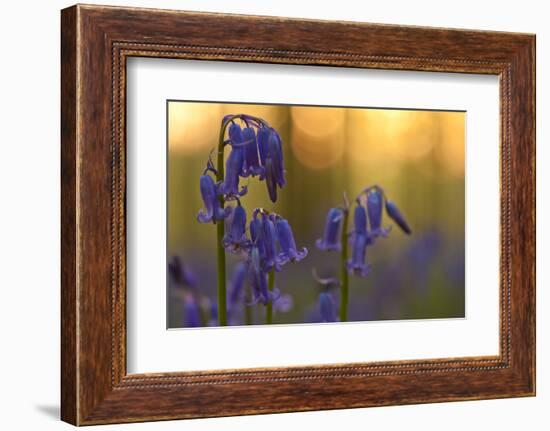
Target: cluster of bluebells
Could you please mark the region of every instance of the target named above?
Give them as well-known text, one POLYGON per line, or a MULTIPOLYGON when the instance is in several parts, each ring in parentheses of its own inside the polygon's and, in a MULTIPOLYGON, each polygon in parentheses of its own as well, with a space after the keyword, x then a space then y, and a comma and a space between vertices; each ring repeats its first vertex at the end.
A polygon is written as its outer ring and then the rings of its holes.
POLYGON ((265 305, 280 302, 283 310, 290 299, 281 296, 278 289, 268 290, 268 272, 273 271, 279 272, 285 264, 302 260, 307 254, 307 248, 297 249, 290 223, 280 215, 260 209, 254 209, 249 225, 247 222, 247 212, 242 203, 243 197, 248 193, 248 186, 241 186, 240 181, 244 178, 256 177, 265 182, 269 199, 275 204, 278 196, 277 191, 286 184, 281 138, 277 131, 262 119, 243 114, 225 116, 222 121, 222 135, 227 129, 227 138, 222 144, 231 148, 225 164, 224 180, 217 182, 213 179, 219 175, 210 159, 200 179, 200 191, 204 206, 199 212, 197 219, 202 223, 225 222, 225 235, 222 240, 222 245, 226 251, 240 256, 242 260, 235 268, 230 284, 228 300, 229 315, 242 301, 249 304, 258 303, 265 305), (245 298, 244 285, 248 280, 252 293, 250 298, 245 298), (225 206, 225 202, 235 204, 225 206))
MULTIPOLYGON (((383 189, 378 186, 372 186, 363 190, 355 199, 356 204, 353 215, 354 229, 347 235, 351 245, 351 257, 346 264, 350 274, 366 277, 370 270, 370 266, 366 261, 367 247, 373 245, 379 237, 388 237, 391 227, 383 228, 382 221, 384 206, 387 215, 407 234, 412 233, 410 228, 402 214, 394 203, 386 198, 383 189)), ((327 215, 323 237, 316 241, 317 248, 324 251, 341 251, 341 231, 344 212, 349 211, 348 206, 342 207, 331 208, 327 215)))
POLYGON ((204 205, 198 215, 198 221, 202 223, 215 223, 227 218, 234 209, 230 206, 222 208, 222 202, 238 200, 247 193, 248 187, 240 187, 240 178, 258 177, 260 181, 265 181, 271 202, 277 202, 277 190, 285 185, 285 173, 281 139, 278 132, 261 119, 243 114, 225 116, 222 121, 222 130, 228 129, 228 139, 224 141, 224 146, 229 146, 231 150, 225 164, 225 179, 217 183, 212 176, 218 173, 210 159, 200 179, 200 190, 204 205), (236 121, 240 120, 244 128, 236 121))
POLYGON ((255 209, 247 229, 246 213, 239 204, 228 221, 229 229, 223 240, 223 244, 227 251, 241 255, 245 259, 236 266, 230 286, 229 306, 230 310, 241 300, 244 283, 248 281, 252 289, 252 297, 249 303, 260 303, 264 305, 276 301, 281 297, 278 289, 268 290, 268 273, 273 270, 279 272, 285 264, 292 262, 298 262, 307 256, 307 248, 297 248, 292 230, 287 220, 275 213, 269 213, 262 209, 255 209))
MULTIPOLYGON (((346 267, 349 274, 364 277, 368 275, 371 267, 367 262, 367 248, 375 244, 377 239, 387 237, 392 227, 383 228, 382 223, 384 208, 388 217, 396 223, 404 233, 410 234, 411 230, 407 222, 395 203, 387 199, 383 190, 380 186, 375 185, 364 189, 355 199, 355 208, 353 214, 353 230, 342 236, 342 230, 348 228, 342 224, 350 208, 348 202, 342 207, 331 208, 327 214, 323 236, 316 241, 317 248, 324 251, 342 251, 342 237, 346 238, 350 242, 351 250, 351 256, 346 263, 346 267)), ((319 298, 321 314, 324 321, 330 317, 331 304, 328 292, 323 291, 319 298)), ((318 280, 323 286, 322 280, 318 280)))

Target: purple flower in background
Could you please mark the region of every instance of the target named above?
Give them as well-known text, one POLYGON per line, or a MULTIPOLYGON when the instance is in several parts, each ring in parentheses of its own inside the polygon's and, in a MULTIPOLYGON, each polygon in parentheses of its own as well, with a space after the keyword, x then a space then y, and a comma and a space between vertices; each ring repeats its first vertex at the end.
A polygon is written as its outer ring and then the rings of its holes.
POLYGON ((260 164, 258 153, 258 149, 256 135, 255 131, 252 127, 248 127, 243 130, 243 135, 245 143, 245 155, 243 167, 243 177, 254 176, 258 176, 262 177, 264 172, 264 168, 260 164))
POLYGON ((369 191, 367 195, 367 203, 368 217, 370 225, 370 233, 373 238, 380 237, 378 236, 386 237, 389 231, 389 230, 382 228, 383 195, 382 194, 378 187, 375 187, 369 191))
POLYGON ((321 292, 319 296, 319 308, 322 322, 336 322, 336 315, 335 304, 331 294, 327 292, 321 292))
POLYGON ((195 287, 197 284, 197 280, 196 276, 183 262, 178 255, 173 256, 168 264, 168 271, 170 280, 177 286, 188 287, 195 287))
POLYGON ((201 326, 201 315, 199 306, 195 299, 191 295, 187 295, 184 301, 184 314, 185 318, 184 323, 186 327, 197 327, 201 326))
POLYGON ((283 294, 273 301, 273 310, 276 312, 285 313, 289 311, 293 308, 293 299, 291 295, 289 294, 283 294))
POLYGON ((343 218, 342 209, 338 208, 331 208, 327 215, 323 237, 317 240, 316 243, 317 248, 324 251, 339 251, 341 247, 340 238, 340 230, 343 218))
POLYGON ((238 253, 246 250, 248 244, 248 240, 245 234, 246 228, 246 211, 241 205, 237 205, 234 209, 232 214, 229 232, 225 236, 222 242, 224 247, 229 251, 233 253, 238 253))
POLYGON ((237 264, 231 278, 230 285, 229 303, 231 308, 232 308, 239 303, 243 293, 243 289, 247 273, 248 273, 248 262, 242 261, 237 264))
POLYGON ((356 233, 353 238, 352 251, 352 258, 348 262, 348 269, 350 273, 360 276, 367 276, 370 270, 370 265, 365 263, 366 255, 366 250, 368 243, 368 238, 366 234, 356 233))
POLYGON ((393 202, 386 199, 386 205, 385 203, 386 212, 391 219, 400 227, 403 232, 407 234, 411 234, 411 230, 409 226, 404 217, 397 207, 393 202))
POLYGON ((218 199, 218 188, 210 175, 202 175, 200 178, 200 190, 202 198, 204 204, 204 208, 200 210, 197 218, 200 223, 216 222, 222 220, 229 215, 231 211, 231 207, 222 208, 218 199))
POLYGON ((307 256, 308 252, 307 248, 303 247, 301 250, 297 250, 292 230, 287 220, 279 217, 276 224, 277 235, 281 250, 279 254, 279 260, 282 265, 288 262, 300 261, 307 256))

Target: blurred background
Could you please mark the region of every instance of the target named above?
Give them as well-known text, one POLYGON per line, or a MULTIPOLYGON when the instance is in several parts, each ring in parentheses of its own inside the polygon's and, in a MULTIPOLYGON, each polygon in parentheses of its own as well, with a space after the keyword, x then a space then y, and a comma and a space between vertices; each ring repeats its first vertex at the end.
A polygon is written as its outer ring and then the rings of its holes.
MULTIPOLYGON (((321 321, 318 302, 320 287, 310 273, 314 267, 321 277, 338 276, 338 253, 317 251, 314 241, 322 236, 327 210, 341 204, 344 190, 351 199, 366 187, 377 183, 399 207, 412 229, 412 235, 406 236, 395 225, 387 239, 379 239, 367 252, 367 260, 373 267, 367 278, 350 277, 349 321, 464 317, 465 239, 465 112, 243 104, 169 101, 168 106, 168 259, 178 255, 187 269, 195 275, 204 313, 213 308, 211 324, 215 324, 216 273, 216 228, 211 224, 199 224, 195 218, 202 205, 198 182, 211 150, 216 147, 222 116, 243 113, 261 117, 279 132, 282 137, 287 183, 280 192, 277 204, 272 204, 267 195, 265 183, 256 179, 241 179, 241 185, 249 184, 249 191, 242 201, 250 216, 252 209, 260 207, 279 213, 290 221, 298 247, 308 247, 309 255, 299 263, 286 265, 277 276, 277 284, 286 302, 284 310, 275 310, 274 323, 308 323, 321 321)), ((186 327, 187 318, 184 303, 185 293, 182 288, 168 283, 168 328, 186 327)), ((265 306, 253 306, 253 323, 263 324, 265 306)), ((228 254, 228 280, 238 259, 228 254)), ((383 218, 384 227, 393 224, 387 216, 383 218)), ((334 301, 338 304, 338 292, 334 290, 334 301)))

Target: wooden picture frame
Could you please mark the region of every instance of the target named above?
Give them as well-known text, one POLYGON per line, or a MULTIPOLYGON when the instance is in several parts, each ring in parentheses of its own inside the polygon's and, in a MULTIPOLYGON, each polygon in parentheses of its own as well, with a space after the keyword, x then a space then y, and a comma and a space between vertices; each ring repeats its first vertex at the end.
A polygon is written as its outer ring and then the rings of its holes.
POLYGON ((62 11, 61 39, 62 235, 61 416, 64 421, 78 425, 346 408, 535 395, 535 35, 399 26, 110 7, 77 5, 62 11), (126 374, 125 189, 125 64, 130 56, 312 65, 401 70, 454 72, 498 75, 500 79, 501 174, 500 221, 500 354, 496 356, 237 370, 146 374, 126 374))

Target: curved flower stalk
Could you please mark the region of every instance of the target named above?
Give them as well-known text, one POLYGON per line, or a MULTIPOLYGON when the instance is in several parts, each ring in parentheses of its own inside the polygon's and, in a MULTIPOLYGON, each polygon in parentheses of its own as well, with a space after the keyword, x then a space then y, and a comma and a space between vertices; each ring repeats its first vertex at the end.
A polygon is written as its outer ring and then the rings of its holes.
POLYGON ((331 208, 327 215, 323 237, 317 240, 316 243, 317 248, 324 251, 341 251, 341 239, 339 234, 344 216, 343 214, 344 210, 341 208, 331 208))
POLYGON ((218 319, 221 326, 227 325, 228 298, 226 286, 226 271, 225 252, 231 252, 244 258, 243 266, 238 267, 232 281, 229 299, 229 310, 234 309, 245 279, 249 280, 252 293, 251 303, 259 303, 266 306, 266 320, 271 324, 272 304, 280 295, 275 286, 275 272, 281 271, 282 266, 287 263, 301 261, 307 254, 307 248, 297 249, 292 231, 288 221, 279 216, 260 209, 255 210, 249 226, 249 238, 246 231, 247 215, 241 200, 247 193, 249 187, 240 185, 241 178, 257 177, 261 181, 265 181, 269 198, 273 203, 277 200, 278 192, 286 183, 281 137, 278 132, 263 119, 245 114, 223 116, 218 142, 216 167, 209 158, 205 169, 200 179, 200 189, 204 207, 199 212, 197 218, 200 223, 213 223, 217 225, 218 319), (226 147, 231 149, 226 161, 223 155, 226 147), (230 201, 236 201, 236 206, 225 206, 230 201))
MULTIPOLYGON (((344 206, 329 209, 327 216, 323 236, 315 242, 318 249, 325 251, 340 251, 340 307, 339 311, 340 321, 347 321, 348 315, 349 289, 349 275, 365 277, 369 274, 371 267, 366 261, 368 247, 374 245, 376 239, 380 237, 387 237, 392 227, 385 228, 382 226, 384 206, 389 218, 393 220, 405 234, 411 234, 411 230, 404 217, 395 204, 387 199, 381 186, 375 185, 366 188, 355 198, 354 221, 354 229, 348 233, 348 225, 350 205, 344 193, 344 206), (351 258, 348 258, 348 241, 351 246, 351 258)), ((328 311, 328 299, 324 297, 324 308, 328 311)))

